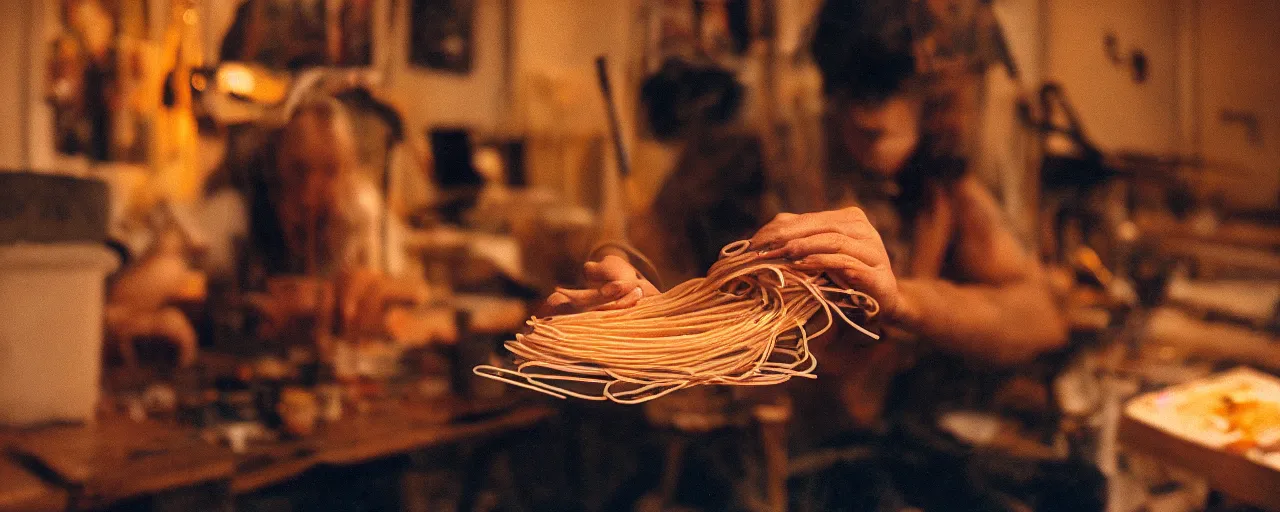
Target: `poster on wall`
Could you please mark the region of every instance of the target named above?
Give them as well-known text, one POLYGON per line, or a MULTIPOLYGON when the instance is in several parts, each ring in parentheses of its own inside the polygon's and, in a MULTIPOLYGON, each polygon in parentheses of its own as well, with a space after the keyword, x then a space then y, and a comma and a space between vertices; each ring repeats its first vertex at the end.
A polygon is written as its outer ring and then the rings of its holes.
POLYGON ((410 61, 413 65, 431 69, 456 73, 467 73, 471 71, 474 57, 473 42, 474 0, 411 0, 410 61))
POLYGON ((148 16, 145 0, 64 0, 60 5, 59 19, 61 28, 51 43, 45 86, 45 97, 53 112, 53 146, 59 154, 82 155, 96 161, 140 161, 145 159, 145 100, 143 93, 144 67, 142 48, 148 16))
POLYGON ((220 61, 254 62, 274 69, 297 69, 321 66, 370 66, 372 61, 372 17, 374 0, 247 0, 237 8, 232 25, 220 43, 220 61))

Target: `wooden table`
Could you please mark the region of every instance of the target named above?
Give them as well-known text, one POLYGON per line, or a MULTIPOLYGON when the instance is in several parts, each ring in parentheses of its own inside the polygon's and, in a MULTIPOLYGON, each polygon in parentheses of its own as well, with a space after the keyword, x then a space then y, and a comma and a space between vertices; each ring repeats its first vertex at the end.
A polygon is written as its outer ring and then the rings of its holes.
POLYGON ((109 417, 93 425, 54 427, 19 433, 13 437, 9 447, 11 451, 43 466, 65 486, 73 491, 71 497, 75 508, 94 508, 128 498, 230 478, 235 466, 234 454, 225 448, 208 443, 198 438, 194 430, 157 422, 136 423, 121 417, 109 417))
MULTIPOLYGON (((247 453, 235 454, 226 446, 205 442, 194 428, 154 421, 138 423, 121 417, 102 418, 95 426, 54 427, 30 431, 0 431, 0 442, 15 456, 42 467, 58 485, 47 484, 7 459, 0 458, 0 479, 0 511, 61 497, 64 505, 69 497, 72 509, 98 508, 128 499, 210 484, 225 484, 230 494, 239 495, 292 479, 318 466, 347 466, 450 443, 472 440, 531 426, 554 414, 550 407, 530 405, 489 412, 477 406, 462 407, 457 399, 449 403, 390 404, 363 415, 352 414, 305 439, 251 445, 247 453), (478 419, 450 423, 451 418, 486 414, 478 419)), ((67 509, 66 505, 32 509, 67 509)))
POLYGON ((463 423, 445 423, 430 417, 427 412, 410 408, 378 415, 350 418, 329 426, 311 438, 253 448, 241 456, 239 468, 230 483, 233 494, 241 494, 279 483, 318 466, 347 466, 439 445, 481 438, 534 425, 550 416, 553 410, 540 406, 527 406, 491 416, 481 420, 463 423))
POLYGON ((20 466, 11 460, 0 459, 0 510, 9 511, 59 511, 67 509, 67 496, 66 492, 44 482, 25 468, 20 466))

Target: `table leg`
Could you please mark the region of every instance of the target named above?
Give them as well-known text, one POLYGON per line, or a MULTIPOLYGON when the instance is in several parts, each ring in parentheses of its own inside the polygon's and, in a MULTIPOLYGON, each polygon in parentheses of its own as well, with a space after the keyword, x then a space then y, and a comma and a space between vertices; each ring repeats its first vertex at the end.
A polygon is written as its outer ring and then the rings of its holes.
POLYGON ((786 427, 791 415, 790 407, 783 405, 762 405, 756 407, 753 412, 759 425, 766 466, 766 486, 769 509, 774 512, 784 512, 787 508, 787 477, 788 457, 786 427))

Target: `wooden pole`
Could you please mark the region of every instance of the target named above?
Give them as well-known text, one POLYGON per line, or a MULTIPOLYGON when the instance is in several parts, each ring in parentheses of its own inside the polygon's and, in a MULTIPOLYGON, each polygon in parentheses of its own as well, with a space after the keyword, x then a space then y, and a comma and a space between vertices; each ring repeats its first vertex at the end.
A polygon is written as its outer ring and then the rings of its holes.
POLYGON ((604 168, 601 184, 602 199, 600 212, 601 240, 626 240, 626 214, 625 181, 630 174, 630 167, 622 132, 621 122, 608 74, 607 58, 603 55, 596 58, 596 68, 599 84, 608 115, 610 133, 617 164, 616 173, 608 166, 604 168))

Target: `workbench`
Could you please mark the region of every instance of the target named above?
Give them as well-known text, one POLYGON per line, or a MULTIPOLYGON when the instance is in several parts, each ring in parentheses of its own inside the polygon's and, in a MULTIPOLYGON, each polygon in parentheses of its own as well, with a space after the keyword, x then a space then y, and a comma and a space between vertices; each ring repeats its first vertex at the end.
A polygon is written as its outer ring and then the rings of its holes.
POLYGON ((67 503, 67 493, 61 489, 46 483, 26 469, 20 466, 11 460, 0 458, 0 510, 9 511, 28 511, 65 510, 67 503))
POLYGON ((0 458, 0 510, 100 510, 131 500, 194 489, 210 492, 229 504, 235 497, 294 480, 313 470, 351 466, 444 445, 474 441, 531 427, 554 414, 551 408, 536 404, 514 405, 473 404, 454 398, 431 402, 379 404, 363 414, 349 414, 341 420, 321 427, 312 437, 252 444, 242 453, 234 453, 227 445, 208 442, 196 428, 154 420, 137 422, 121 416, 104 417, 92 425, 50 427, 30 430, 0 430, 0 443, 5 449, 5 456, 0 458))

